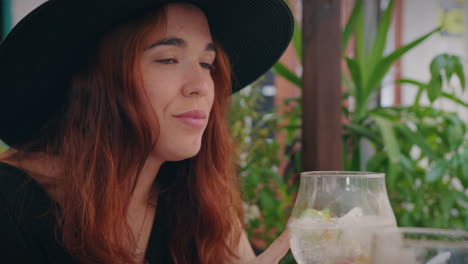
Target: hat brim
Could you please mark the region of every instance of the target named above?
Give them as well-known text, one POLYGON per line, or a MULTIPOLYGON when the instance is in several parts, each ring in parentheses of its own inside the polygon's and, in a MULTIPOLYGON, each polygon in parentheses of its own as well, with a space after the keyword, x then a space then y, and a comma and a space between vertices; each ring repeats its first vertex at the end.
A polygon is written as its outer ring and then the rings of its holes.
MULTIPOLYGON (((10 145, 23 143, 34 138, 47 120, 59 110, 66 95, 68 84, 77 63, 104 33, 116 25, 149 10, 173 1, 169 0, 83 0, 79 1, 49 0, 30 13, 15 26, 0 45, 0 75, 2 100, 0 104, 0 139, 10 145)), ((212 33, 221 44, 230 58, 233 74, 232 91, 236 92, 254 81, 270 69, 285 51, 292 37, 294 20, 289 9, 283 0, 234 0, 230 1, 208 0, 194 0, 185 2, 192 2, 201 8, 207 16, 212 33)))

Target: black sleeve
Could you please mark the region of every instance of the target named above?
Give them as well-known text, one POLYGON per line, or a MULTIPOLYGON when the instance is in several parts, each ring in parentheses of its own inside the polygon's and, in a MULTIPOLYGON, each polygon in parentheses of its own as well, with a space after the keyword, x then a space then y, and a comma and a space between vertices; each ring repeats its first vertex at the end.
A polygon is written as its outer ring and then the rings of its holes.
POLYGON ((29 237, 21 229, 15 220, 5 199, 0 192, 0 263, 8 264, 27 263, 45 263, 39 247, 34 245, 29 237))

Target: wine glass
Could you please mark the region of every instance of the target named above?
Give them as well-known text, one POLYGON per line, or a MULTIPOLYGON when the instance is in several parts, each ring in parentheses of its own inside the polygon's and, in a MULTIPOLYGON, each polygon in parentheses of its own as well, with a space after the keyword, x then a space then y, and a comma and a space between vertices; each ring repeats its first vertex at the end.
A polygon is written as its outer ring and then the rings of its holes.
POLYGON ((427 228, 416 228, 392 228, 380 230, 374 233, 371 257, 373 264, 391 264, 395 263, 414 264, 463 264, 468 263, 468 232, 459 230, 454 230, 427 228))
POLYGON ((338 172, 317 171, 301 173, 299 193, 289 222, 291 249, 294 257, 299 264, 359 264, 370 263, 370 258, 372 235, 374 230, 386 227, 396 227, 396 221, 388 197, 385 184, 385 177, 384 173, 358 172, 338 172))

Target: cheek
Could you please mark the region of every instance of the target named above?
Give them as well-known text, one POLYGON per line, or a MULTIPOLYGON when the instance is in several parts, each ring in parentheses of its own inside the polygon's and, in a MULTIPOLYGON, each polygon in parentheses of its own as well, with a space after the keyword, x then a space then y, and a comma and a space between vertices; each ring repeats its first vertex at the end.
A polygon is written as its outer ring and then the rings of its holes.
POLYGON ((170 103, 175 95, 173 91, 174 84, 167 80, 160 78, 155 77, 150 79, 146 79, 144 82, 144 90, 147 96, 147 103, 158 115, 162 114, 167 107, 170 103))
POLYGON ((212 109, 213 105, 216 95, 216 91, 214 85, 213 85, 211 89, 211 92, 209 96, 209 101, 212 109))

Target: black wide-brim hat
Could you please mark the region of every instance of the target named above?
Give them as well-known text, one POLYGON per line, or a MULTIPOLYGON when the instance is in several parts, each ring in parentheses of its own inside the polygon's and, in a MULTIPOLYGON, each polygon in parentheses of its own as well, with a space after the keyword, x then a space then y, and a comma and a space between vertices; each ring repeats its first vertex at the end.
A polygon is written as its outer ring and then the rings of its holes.
POLYGON ((235 92, 254 81, 268 70, 283 54, 292 37, 294 20, 288 7, 283 0, 188 0, 184 1, 162 0, 49 0, 30 13, 15 26, 0 45, 0 139, 11 146, 25 143, 35 138, 48 120, 63 108, 70 80, 77 63, 95 46, 102 35, 117 25, 157 7, 170 2, 187 2, 195 4, 202 9, 207 17, 212 34, 220 43, 230 58, 233 74, 232 90, 235 92))

